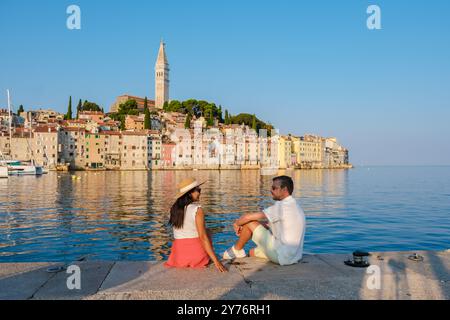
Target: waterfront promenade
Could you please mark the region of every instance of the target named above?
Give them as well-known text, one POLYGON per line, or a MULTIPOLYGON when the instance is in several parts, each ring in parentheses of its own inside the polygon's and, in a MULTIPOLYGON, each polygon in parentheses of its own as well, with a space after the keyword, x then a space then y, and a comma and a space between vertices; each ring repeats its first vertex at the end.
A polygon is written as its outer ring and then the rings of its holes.
POLYGON ((339 254, 305 255, 301 263, 291 266, 282 267, 254 258, 239 259, 227 264, 228 273, 220 274, 212 266, 204 270, 184 270, 166 269, 161 262, 125 262, 85 261, 72 263, 80 267, 81 273, 81 290, 68 290, 67 279, 70 275, 64 271, 57 273, 48 273, 47 268, 61 264, 45 263, 0 263, 0 299, 84 299, 93 300, 160 299, 215 299, 234 300, 257 299, 383 299, 393 300, 426 299, 450 299, 450 250, 444 251, 391 252, 373 253, 369 258, 370 264, 380 266, 379 289, 373 274, 367 274, 368 269, 347 267, 344 263, 351 255, 339 254), (407 258, 415 252, 423 257, 423 261, 413 261, 407 258))

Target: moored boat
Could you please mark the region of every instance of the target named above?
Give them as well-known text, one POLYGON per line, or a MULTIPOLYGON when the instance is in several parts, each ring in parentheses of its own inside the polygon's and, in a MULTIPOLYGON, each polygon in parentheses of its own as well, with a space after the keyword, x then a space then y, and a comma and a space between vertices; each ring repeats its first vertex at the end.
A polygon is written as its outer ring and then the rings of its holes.
POLYGON ((1 162, 0 160, 0 165, 7 168, 8 175, 41 175, 45 172, 41 166, 34 165, 31 161, 31 163, 13 160, 2 160, 1 162))
POLYGON ((8 178, 8 168, 5 166, 0 166, 0 178, 8 178))

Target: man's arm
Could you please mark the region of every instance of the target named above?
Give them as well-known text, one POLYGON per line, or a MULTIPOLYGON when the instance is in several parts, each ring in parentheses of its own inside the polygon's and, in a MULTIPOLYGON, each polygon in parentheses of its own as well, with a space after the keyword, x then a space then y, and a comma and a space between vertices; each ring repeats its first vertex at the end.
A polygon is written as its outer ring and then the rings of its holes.
POLYGON ((261 212, 256 212, 258 213, 254 213, 246 214, 242 216, 237 220, 236 219, 235 224, 239 227, 240 227, 253 221, 267 220, 265 213, 261 212))

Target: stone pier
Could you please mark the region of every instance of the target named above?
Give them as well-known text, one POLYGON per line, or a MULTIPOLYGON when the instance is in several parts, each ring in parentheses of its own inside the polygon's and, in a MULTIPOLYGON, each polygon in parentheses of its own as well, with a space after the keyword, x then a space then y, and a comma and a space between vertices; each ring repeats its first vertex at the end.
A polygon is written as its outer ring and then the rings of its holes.
POLYGON ((305 255, 303 260, 295 265, 282 267, 256 258, 237 259, 226 264, 229 272, 222 274, 218 272, 211 266, 203 270, 182 270, 165 268, 161 262, 142 262, 84 261, 66 265, 77 265, 81 272, 81 289, 68 290, 67 280, 71 275, 64 270, 56 273, 49 273, 47 268, 63 265, 52 263, 0 263, 0 299, 33 299, 37 300, 44 299, 97 300, 154 299, 249 300, 284 299, 369 300, 450 299, 450 250, 444 251, 389 252, 371 253, 369 261, 373 267, 369 269, 348 267, 343 263, 352 255, 338 254, 305 255), (414 261, 409 258, 414 252, 423 257, 423 261, 414 261))

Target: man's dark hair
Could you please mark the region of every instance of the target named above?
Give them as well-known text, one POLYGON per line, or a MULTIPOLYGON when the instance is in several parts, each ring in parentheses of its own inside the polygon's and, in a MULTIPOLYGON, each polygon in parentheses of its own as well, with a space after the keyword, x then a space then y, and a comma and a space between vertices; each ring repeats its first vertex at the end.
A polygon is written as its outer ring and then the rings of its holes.
POLYGON ((277 181, 280 183, 280 187, 283 188, 287 188, 288 191, 291 196, 293 193, 294 188, 294 184, 292 178, 287 176, 278 176, 280 177, 275 177, 273 180, 274 182, 277 181))

